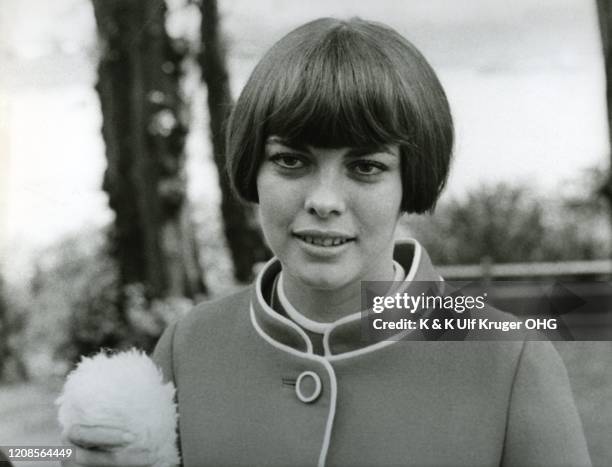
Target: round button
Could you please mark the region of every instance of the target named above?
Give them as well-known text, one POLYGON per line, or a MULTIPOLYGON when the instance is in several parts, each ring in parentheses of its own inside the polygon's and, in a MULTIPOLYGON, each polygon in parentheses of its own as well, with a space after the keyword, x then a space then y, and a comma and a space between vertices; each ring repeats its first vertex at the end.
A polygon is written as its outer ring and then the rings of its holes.
POLYGON ((297 397, 303 402, 308 403, 314 402, 319 396, 321 392, 321 386, 322 388, 320 377, 315 373, 311 371, 305 371, 299 375, 297 379, 295 388, 297 397))

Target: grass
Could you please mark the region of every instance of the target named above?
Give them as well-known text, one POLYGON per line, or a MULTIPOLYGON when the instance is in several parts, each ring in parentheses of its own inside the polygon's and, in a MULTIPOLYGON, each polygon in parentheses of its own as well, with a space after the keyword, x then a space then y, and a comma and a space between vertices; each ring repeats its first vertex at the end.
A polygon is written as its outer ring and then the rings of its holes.
MULTIPOLYGON (((53 382, 6 385, 0 386, 0 446, 19 445, 53 446, 61 445, 59 427, 56 420, 56 409, 53 403, 59 392, 60 382, 53 382)), ((56 467, 60 466, 59 462, 46 462, 18 462, 17 467, 33 467, 37 466, 56 467)))

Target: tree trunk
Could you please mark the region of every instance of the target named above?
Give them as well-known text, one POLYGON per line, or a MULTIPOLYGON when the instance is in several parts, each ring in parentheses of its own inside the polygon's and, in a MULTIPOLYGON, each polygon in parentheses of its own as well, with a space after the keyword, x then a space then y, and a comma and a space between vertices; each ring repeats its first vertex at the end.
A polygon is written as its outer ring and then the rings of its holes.
MULTIPOLYGON (((610 0, 596 0, 604 60, 606 83, 606 96, 607 110, 608 130, 610 146, 612 147, 612 41, 612 5, 610 0)), ((612 224, 612 160, 605 181, 600 190, 600 191, 607 200, 610 211, 610 218, 612 224)), ((612 251, 607 253, 612 257, 612 251)), ((609 156, 612 158, 612 152, 609 156)))
POLYGON ((8 345, 10 334, 8 320, 8 308, 4 299, 4 293, 3 280, 0 276, 0 382, 4 381, 5 373, 5 367, 10 355, 10 350, 8 345))
POLYGON ((103 186, 109 197, 109 203, 115 214, 112 243, 119 265, 121 285, 144 282, 151 297, 185 296, 192 298, 206 292, 198 257, 186 194, 184 144, 188 124, 179 90, 182 54, 174 48, 165 28, 166 5, 164 0, 92 0, 102 47, 96 88, 100 98, 103 120, 102 132, 106 147, 107 166, 103 186))
POLYGON ((0 384, 4 381, 29 381, 29 374, 23 356, 23 331, 25 323, 23 316, 19 316, 12 312, 11 308, 7 299, 8 295, 4 286, 4 280, 0 275, 0 384))
POLYGON ((200 4, 202 18, 201 27, 202 50, 199 57, 203 80, 207 87, 211 137, 214 161, 218 169, 221 194, 221 212, 224 224, 224 231, 233 262, 235 278, 242 282, 251 281, 255 262, 266 260, 270 254, 262 239, 252 208, 241 203, 232 193, 226 171, 225 145, 226 133, 226 123, 233 104, 229 84, 228 74, 225 59, 225 50, 219 32, 219 16, 216 0, 202 0, 200 4))

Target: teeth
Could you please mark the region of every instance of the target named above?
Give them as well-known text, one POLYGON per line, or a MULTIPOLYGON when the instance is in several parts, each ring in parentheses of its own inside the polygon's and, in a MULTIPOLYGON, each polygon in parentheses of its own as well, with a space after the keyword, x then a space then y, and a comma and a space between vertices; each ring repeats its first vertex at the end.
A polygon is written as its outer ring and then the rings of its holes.
POLYGON ((324 238, 320 237, 304 236, 299 236, 302 240, 310 244, 326 247, 337 246, 345 243, 349 240, 341 238, 330 238, 328 237, 324 238))

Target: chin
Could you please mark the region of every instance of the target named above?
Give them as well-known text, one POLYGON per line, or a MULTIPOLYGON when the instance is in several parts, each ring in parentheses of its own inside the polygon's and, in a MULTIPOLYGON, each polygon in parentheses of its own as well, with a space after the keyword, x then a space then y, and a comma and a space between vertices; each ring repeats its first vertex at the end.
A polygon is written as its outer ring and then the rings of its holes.
POLYGON ((324 271, 325 267, 320 267, 315 270, 307 271, 299 271, 297 276, 304 285, 313 289, 325 290, 330 291, 342 288, 348 284, 347 275, 345 271, 336 271, 332 270, 328 271, 324 271))

